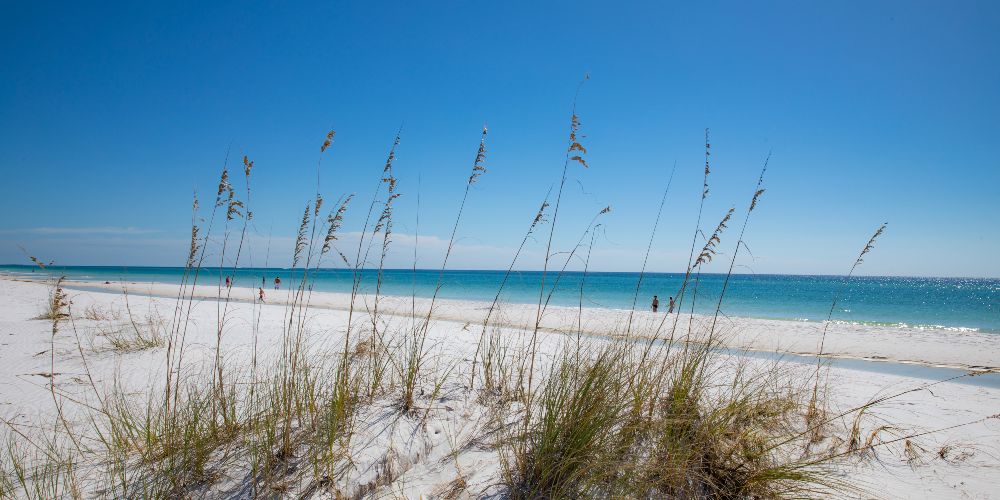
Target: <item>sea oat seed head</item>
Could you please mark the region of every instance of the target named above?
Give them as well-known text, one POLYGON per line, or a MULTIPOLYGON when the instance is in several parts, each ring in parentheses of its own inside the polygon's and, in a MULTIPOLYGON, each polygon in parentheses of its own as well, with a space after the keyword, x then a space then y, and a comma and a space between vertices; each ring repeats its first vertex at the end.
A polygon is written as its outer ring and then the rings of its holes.
POLYGON ((484 126, 482 133, 481 140, 474 162, 471 174, 468 180, 468 184, 473 184, 479 176, 486 172, 486 168, 484 163, 486 158, 486 153, 485 142, 487 134, 487 128, 484 126))
POLYGON ((332 242, 337 239, 336 234, 342 224, 344 214, 346 211, 350 202, 353 198, 354 194, 351 194, 343 201, 335 213, 329 214, 327 221, 328 227, 327 232, 322 249, 322 253, 326 253, 330 250, 332 242))
POLYGON ((326 136, 324 141, 321 147, 321 153, 325 151, 330 145, 331 144, 335 134, 335 130, 330 130, 326 136))
POLYGON ((711 236, 707 241, 694 265, 696 267, 705 263, 711 262, 714 255, 716 255, 716 246, 721 242, 720 235, 728 226, 727 224, 734 212, 734 208, 730 208, 724 217, 713 232, 711 236))
POLYGON ((751 212, 753 211, 757 203, 759 198, 765 191, 765 189, 761 188, 763 189, 758 189, 755 193, 752 199, 752 201, 749 210, 751 212))
POLYGON ((703 184, 703 193, 702 200, 708 196, 709 192, 708 182, 707 182, 710 172, 710 164, 709 160, 710 154, 710 149, 709 130, 707 127, 705 130, 705 162, 703 184))
POLYGON ((296 267, 301 257, 302 252, 306 245, 306 229, 310 220, 309 217, 311 206, 311 202, 307 202, 300 225, 297 236, 293 256, 293 268, 296 267))

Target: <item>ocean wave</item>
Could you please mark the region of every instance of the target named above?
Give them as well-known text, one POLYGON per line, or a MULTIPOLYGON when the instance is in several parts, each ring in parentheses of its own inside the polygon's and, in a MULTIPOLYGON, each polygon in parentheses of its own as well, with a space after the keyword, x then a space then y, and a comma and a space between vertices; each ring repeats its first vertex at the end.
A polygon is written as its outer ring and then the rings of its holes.
MULTIPOLYGON (((929 331, 936 330, 963 333, 1000 333, 1000 331, 983 328, 971 327, 951 326, 936 324, 926 324, 899 322, 878 321, 864 320, 830 320, 832 324, 851 326, 865 326, 925 330, 929 331)), ((802 317, 767 317, 765 316, 759 317, 751 315, 747 318, 778 320, 782 321, 823 323, 826 320, 820 320, 802 317)))
POLYGON ((873 321, 851 320, 832 320, 831 322, 835 324, 866 326, 875 326, 923 330, 939 330, 964 333, 977 333, 981 332, 996 333, 989 330, 973 327, 950 326, 934 324, 913 324, 902 322, 885 322, 873 321))

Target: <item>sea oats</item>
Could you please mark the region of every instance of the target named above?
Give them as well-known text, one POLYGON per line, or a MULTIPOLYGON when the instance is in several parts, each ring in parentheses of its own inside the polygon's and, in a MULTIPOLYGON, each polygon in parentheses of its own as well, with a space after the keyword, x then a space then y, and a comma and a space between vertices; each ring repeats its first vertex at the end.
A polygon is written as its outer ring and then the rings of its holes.
POLYGON ((473 165, 472 171, 469 178, 468 183, 471 184, 475 182, 477 178, 486 172, 485 164, 486 152, 485 142, 487 134, 487 127, 484 126, 482 132, 481 140, 473 165))
POLYGON ((309 224, 311 208, 311 202, 307 202, 298 231, 293 254, 293 268, 297 266, 301 258, 302 251, 305 249, 307 240, 306 234, 306 230, 309 224))
POLYGON ((709 129, 705 128, 705 162, 704 166, 703 189, 702 197, 703 199, 707 197, 709 193, 708 179, 710 172, 710 149, 711 147, 709 137, 709 129))
POLYGON ((331 130, 330 130, 326 136, 324 141, 321 147, 321 153, 324 152, 330 146, 335 135, 335 131, 331 130))
POLYGON ((545 210, 550 206, 547 201, 543 201, 543 202, 535 216, 531 225, 529 231, 534 229, 538 224, 544 222, 545 210))
MULTIPOLYGON (((343 218, 348 206, 354 195, 350 195, 342 202, 337 211, 329 215, 327 221, 327 233, 324 239, 324 242, 321 253, 326 254, 330 249, 333 241, 337 239, 336 234, 342 224, 343 218)), ((344 259, 346 263, 346 257, 341 255, 344 259)))
POLYGON ((730 208, 725 215, 706 242, 694 265, 696 267, 711 261, 716 252, 717 245, 721 242, 720 237, 721 233, 729 226, 727 224, 734 212, 734 208, 730 208))

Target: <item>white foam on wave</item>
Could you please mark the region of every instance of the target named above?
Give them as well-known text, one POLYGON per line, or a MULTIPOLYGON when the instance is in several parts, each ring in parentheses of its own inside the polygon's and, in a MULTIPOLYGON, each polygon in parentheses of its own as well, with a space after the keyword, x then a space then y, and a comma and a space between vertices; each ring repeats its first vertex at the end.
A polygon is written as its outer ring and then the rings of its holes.
POLYGON ((951 326, 932 324, 913 324, 902 322, 884 322, 872 321, 850 320, 831 320, 832 324, 847 325, 884 327, 921 330, 926 331, 941 331, 965 333, 971 333, 988 332, 990 331, 974 327, 951 326))

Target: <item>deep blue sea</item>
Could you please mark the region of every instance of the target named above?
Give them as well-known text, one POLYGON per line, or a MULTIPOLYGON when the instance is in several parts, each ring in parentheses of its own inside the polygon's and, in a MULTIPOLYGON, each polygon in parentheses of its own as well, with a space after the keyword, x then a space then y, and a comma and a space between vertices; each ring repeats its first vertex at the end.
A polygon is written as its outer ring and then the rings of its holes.
MULTIPOLYGON (((769 275, 732 275, 721 309, 726 315, 807 321, 826 320, 833 298, 839 297, 833 316, 835 320, 860 323, 1000 333, 1000 279, 889 277, 854 277, 847 282, 843 276, 769 275)), ((392 295, 430 297, 441 276, 442 287, 439 297, 464 300, 493 301, 505 271, 449 270, 442 274, 436 270, 385 270, 383 277, 382 293, 392 295)), ((550 303, 558 305, 587 307, 631 309, 639 273, 566 273, 561 279, 550 303)), ((32 266, 0 266, 0 273, 40 276, 45 273, 63 274, 70 280, 179 283, 184 270, 176 267, 57 267, 44 271, 32 266)), ((199 284, 216 284, 226 275, 234 276, 236 286, 258 286, 263 278, 270 285, 278 275, 286 285, 294 280, 293 270, 272 268, 242 268, 237 270, 202 269, 199 284)), ((636 308, 647 309, 653 294, 659 295, 662 311, 669 296, 676 295, 683 280, 683 273, 647 273, 643 278, 636 308)), ((538 301, 542 273, 535 271, 512 272, 502 297, 507 302, 534 303, 538 301)), ((312 280, 316 291, 350 292, 354 275, 349 269, 318 270, 312 280)), ((714 311, 725 275, 705 274, 700 277, 695 311, 704 313, 714 311)), ((374 291, 376 271, 364 271, 362 289, 368 292, 374 291)), ((549 273, 545 286, 551 287, 554 274, 549 273)), ((690 289, 685 304, 690 304, 690 289)))

